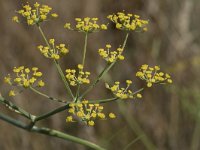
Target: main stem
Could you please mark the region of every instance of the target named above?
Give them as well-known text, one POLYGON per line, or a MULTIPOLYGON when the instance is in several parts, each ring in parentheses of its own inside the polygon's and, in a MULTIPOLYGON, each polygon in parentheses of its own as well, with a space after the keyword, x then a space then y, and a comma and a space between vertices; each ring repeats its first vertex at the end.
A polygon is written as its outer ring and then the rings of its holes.
POLYGON ((22 122, 14 119, 5 115, 1 113, 0 114, 0 119, 13 125, 20 128, 30 132, 35 132, 41 134, 43 134, 59 138, 76 143, 89 147, 95 150, 105 150, 105 149, 93 143, 79 138, 68 134, 63 133, 59 131, 48 128, 43 128, 45 127, 40 128, 36 126, 34 126, 31 128, 22 122))
POLYGON ((0 96, 0 103, 2 103, 3 104, 11 110, 21 115, 26 118, 31 120, 35 118, 35 117, 36 116, 32 115, 23 109, 17 106, 13 103, 7 100, 0 96))
MULTIPOLYGON (((117 61, 115 61, 112 63, 107 65, 104 69, 99 75, 96 79, 89 87, 80 97, 81 100, 87 93, 93 89, 96 85, 103 77, 113 66, 117 61)), ((125 47, 128 39, 129 33, 127 33, 124 40, 122 47, 123 51, 125 47)))

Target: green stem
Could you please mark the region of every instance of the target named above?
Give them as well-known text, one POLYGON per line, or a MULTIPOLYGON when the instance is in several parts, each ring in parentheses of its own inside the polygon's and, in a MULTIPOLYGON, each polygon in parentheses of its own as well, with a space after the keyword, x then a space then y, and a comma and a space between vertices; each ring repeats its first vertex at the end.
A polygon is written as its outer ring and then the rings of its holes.
POLYGON ((27 117, 26 118, 31 120, 35 118, 35 117, 36 116, 32 115, 26 111, 21 108, 17 106, 13 103, 9 101, 8 101, 2 97, 0 95, 0 103, 2 103, 3 104, 11 110, 23 116, 23 117, 27 117))
POLYGON ((26 129, 26 125, 20 121, 16 120, 1 113, 0 114, 0 119, 13 125, 20 128, 25 129, 26 129))
POLYGON ((31 128, 22 122, 14 119, 5 115, 0 113, 0 119, 13 125, 20 128, 30 132, 35 132, 40 134, 44 134, 46 135, 55 137, 63 139, 69 141, 86 146, 95 150, 105 150, 105 149, 93 143, 86 140, 82 139, 79 138, 62 132, 48 128, 43 128, 45 127, 40 128, 36 126, 34 126, 31 128))
POLYGON ((96 79, 87 89, 79 98, 80 99, 82 99, 88 92, 92 90, 101 79, 105 73, 106 71, 107 73, 107 69, 108 69, 110 65, 108 64, 104 69, 98 76, 96 79))
POLYGON ((116 97, 114 98, 105 99, 99 100, 94 100, 89 102, 92 103, 100 103, 98 104, 102 103, 105 103, 115 101, 120 99, 116 97))
POLYGON ((58 71, 63 82, 64 82, 65 88, 68 92, 73 100, 75 99, 75 98, 70 88, 68 83, 62 70, 58 62, 59 61, 54 60, 54 62, 58 71))
MULTIPOLYGON (((117 61, 113 61, 115 62, 108 64, 98 76, 96 79, 89 87, 80 97, 81 100, 87 93, 93 89, 96 85, 103 77, 113 66, 117 61)), ((128 39, 129 33, 127 33, 124 40, 122 47, 122 49, 124 49, 126 45, 128 39)))
POLYGON ((125 38, 124 43, 123 41, 122 49, 124 50, 125 47, 129 36, 129 33, 127 31, 125 38))
POLYGON ((45 119, 53 115, 63 111, 69 108, 69 103, 65 105, 57 108, 40 116, 37 116, 35 120, 36 123, 37 121, 45 119))
MULTIPOLYGON (((59 73, 61 78, 64 83, 66 89, 72 98, 74 99, 73 93, 72 92, 67 81, 63 72, 59 64, 56 60, 54 60, 54 64, 56 65, 57 70, 59 73)), ((43 31, 39 25, 37 25, 40 32, 47 46, 51 49, 51 47, 43 31)))
MULTIPOLYGON (((86 56, 87 48, 88 37, 88 33, 85 33, 84 47, 83 52, 83 57, 82 62, 83 68, 84 68, 86 56)), ((80 90, 79 92, 80 89, 80 86, 82 85, 78 84, 77 90, 76 93, 76 97, 75 102, 79 101, 78 100, 80 90)))
POLYGON ((66 103, 67 102, 59 99, 54 98, 43 93, 32 87, 30 87, 31 90, 36 93, 46 98, 56 102, 66 103))
POLYGON ((84 68, 86 55, 87 49, 87 45, 88 37, 88 33, 85 33, 85 37, 84 46, 83 55, 82 64, 84 68))
POLYGON ((80 85, 79 83, 77 89, 76 93, 76 97, 74 101, 76 103, 78 100, 80 89, 80 85))
POLYGON ((38 24, 38 28, 42 36, 45 41, 46 45, 51 49, 51 48, 47 39, 43 31, 39 25, 38 24))
POLYGON ((133 93, 133 95, 134 95, 138 93, 139 93, 145 89, 143 88, 142 88, 138 90, 133 93))
POLYGON ((63 139, 69 141, 80 144, 86 146, 95 150, 105 150, 105 149, 93 143, 79 138, 74 136, 69 135, 59 131, 50 129, 48 128, 39 128, 34 126, 32 130, 34 132, 36 132, 40 134, 44 134, 55 137, 63 139))
MULTIPOLYGON (((113 98, 106 99, 96 100, 90 101, 90 103, 105 103, 119 100, 121 98, 115 97, 113 98)), ((145 89, 143 88, 142 88, 138 90, 133 93, 133 95, 134 95, 138 93, 139 93, 145 89)))

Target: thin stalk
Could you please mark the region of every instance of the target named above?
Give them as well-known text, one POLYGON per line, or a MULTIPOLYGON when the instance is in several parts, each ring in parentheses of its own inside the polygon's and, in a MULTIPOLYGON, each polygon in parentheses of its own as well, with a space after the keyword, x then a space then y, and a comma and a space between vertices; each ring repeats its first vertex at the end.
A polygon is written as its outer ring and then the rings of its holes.
MULTIPOLYGON (((117 61, 115 61, 112 63, 107 65, 103 70, 98 76, 96 79, 89 87, 80 97, 81 100, 87 93, 93 89, 96 85, 103 77, 113 66, 117 61)), ((122 47, 122 49, 124 49, 126 45, 129 35, 129 33, 127 33, 124 40, 122 47)))
POLYGON ((77 89, 76 93, 76 97, 74 101, 75 102, 79 101, 78 100, 80 89, 80 85, 79 83, 77 89))
POLYGON ((55 102, 65 103, 67 102, 59 99, 57 99, 47 95, 32 87, 30 87, 31 90, 37 94, 41 95, 42 96, 55 102))
POLYGON ((68 83, 62 70, 57 60, 56 62, 54 59, 54 62, 59 73, 61 78, 64 83, 66 89, 70 95, 73 100, 75 99, 75 98, 72 92, 68 83))
POLYGON ((133 93, 133 95, 134 95, 138 93, 139 93, 145 89, 143 88, 142 88, 138 90, 133 93))
POLYGON ((37 122, 37 121, 45 119, 51 116, 63 111, 68 109, 69 107, 69 103, 66 104, 66 105, 59 107, 53 110, 42 115, 38 116, 35 118, 35 122, 37 122))
MULTIPOLYGON (((67 81, 63 72, 59 64, 55 59, 54 62, 54 63, 57 69, 57 71, 58 71, 63 82, 64 82, 65 88, 72 98, 74 99, 74 97, 72 92, 67 81)), ((51 47, 43 31, 39 25, 38 24, 38 28, 47 46, 51 49, 51 47)))
POLYGON ((31 120, 35 118, 35 117, 36 116, 32 115, 26 111, 21 108, 17 106, 13 103, 7 100, 0 96, 0 103, 2 103, 3 104, 11 110, 21 115, 26 118, 31 120))
POLYGON ((101 79, 105 73, 106 73, 108 68, 109 68, 110 65, 108 63, 107 65, 103 70, 98 76, 96 79, 87 89, 80 97, 79 99, 82 99, 88 92, 92 90, 101 79))
MULTIPOLYGON (((84 68, 86 56, 87 50, 88 34, 89 33, 85 33, 84 47, 83 51, 83 55, 82 62, 83 68, 84 68)), ((75 102, 79 101, 78 100, 80 90, 79 92, 80 89, 80 86, 82 85, 78 84, 77 90, 76 93, 76 97, 75 102)))
POLYGON ((42 36, 45 41, 46 45, 50 48, 51 48, 47 39, 43 31, 39 25, 38 24, 38 28, 42 36))
POLYGON ((105 150, 105 149, 93 143, 86 140, 82 139, 79 138, 62 132, 48 128, 43 128, 45 127, 40 128, 36 126, 34 126, 31 128, 30 129, 28 124, 28 126, 22 122, 14 119, 5 115, 1 113, 0 114, 0 119, 15 126, 30 132, 35 132, 40 134, 44 134, 46 135, 55 137, 63 139, 69 141, 86 146, 95 150, 105 150))
POLYGON ((99 100, 94 100, 89 102, 92 103, 100 103, 98 104, 102 103, 105 103, 115 101, 120 99, 116 97, 112 98, 99 100))
MULTIPOLYGON (((105 103, 119 100, 121 98, 115 97, 113 98, 106 99, 96 100, 90 101, 90 103, 105 103)), ((134 95, 144 90, 144 88, 142 88, 138 90, 133 93, 133 95, 134 95)))
POLYGON ((85 37, 84 46, 83 55, 82 64, 84 68, 86 56, 87 48, 88 34, 89 33, 85 33, 85 37))
POLYGON ((127 31, 125 38, 124 43, 123 41, 122 49, 124 49, 126 45, 129 35, 129 33, 127 31))

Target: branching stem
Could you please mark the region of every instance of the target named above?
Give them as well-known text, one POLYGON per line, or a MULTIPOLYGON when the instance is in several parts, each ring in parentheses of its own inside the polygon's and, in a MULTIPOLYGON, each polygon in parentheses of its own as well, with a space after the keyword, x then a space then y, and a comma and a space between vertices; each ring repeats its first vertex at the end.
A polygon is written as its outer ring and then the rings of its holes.
MULTIPOLYGON (((66 91, 70 94, 71 98, 75 99, 74 98, 74 96, 70 88, 68 83, 62 70, 58 62, 59 61, 54 60, 54 63, 61 78, 65 86, 66 91)), ((51 49, 51 47, 43 31, 44 30, 42 30, 40 25, 37 25, 40 32, 47 46, 51 49)))
MULTIPOLYGON (((80 99, 82 99, 87 93, 93 89, 96 85, 103 77, 113 66, 117 61, 112 62, 114 63, 108 63, 107 65, 98 76, 96 79, 87 89, 79 98, 80 99)), ((126 45, 128 39, 129 33, 127 33, 124 40, 122 47, 122 49, 124 49, 126 45)))

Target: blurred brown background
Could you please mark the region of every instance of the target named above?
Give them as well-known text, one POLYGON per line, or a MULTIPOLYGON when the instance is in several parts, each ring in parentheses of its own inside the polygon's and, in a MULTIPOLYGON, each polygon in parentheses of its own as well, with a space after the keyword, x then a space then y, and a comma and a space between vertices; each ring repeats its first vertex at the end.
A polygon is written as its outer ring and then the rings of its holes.
MULTIPOLYGON (((135 80, 134 89, 144 86, 144 83, 135 78, 135 74, 140 65, 147 63, 151 65, 160 65, 163 70, 170 73, 174 81, 173 85, 159 86, 144 90, 144 96, 142 100, 131 100, 124 103, 111 103, 105 106, 106 110, 111 110, 117 114, 117 119, 108 121, 99 121, 94 128, 88 127, 80 123, 65 124, 65 120, 67 113, 65 112, 54 116, 38 124, 40 126, 46 126, 95 142, 108 149, 113 150, 122 150, 126 148, 130 150, 149 150, 153 149, 164 150, 200 150, 200 96, 199 92, 200 86, 199 71, 200 59, 200 0, 83 0, 46 0, 42 2, 53 7, 55 12, 59 13, 59 19, 44 23, 42 26, 49 39, 53 37, 59 42, 65 42, 69 44, 70 52, 66 57, 62 59, 62 68, 72 68, 80 63, 82 54, 84 36, 80 33, 67 31, 63 29, 63 25, 67 22, 71 22, 75 17, 98 17, 104 22, 108 21, 105 17, 111 13, 124 10, 131 13, 135 13, 150 21, 148 33, 132 33, 128 41, 125 54, 126 60, 118 63, 103 80, 110 83, 117 80, 122 81, 129 79, 135 80), (137 141, 133 142, 137 137, 137 141)), ((45 44, 36 27, 28 27, 24 24, 16 24, 11 21, 14 11, 20 9, 21 6, 20 1, 12 1, 0 0, 0 92, 5 96, 10 88, 3 83, 3 78, 11 71, 14 66, 24 65, 29 67, 34 66, 38 66, 45 74, 45 80, 47 84, 43 91, 53 96, 65 99, 65 92, 63 86, 51 61, 43 57, 36 48, 36 45, 45 44)), ((63 140, 27 132, 0 121, 0 150, 67 150, 87 150, 85 147, 69 142, 63 140)), ((91 70, 93 80, 105 64, 98 56, 97 52, 98 48, 103 47, 106 43, 110 43, 116 47, 121 44, 125 35, 124 33, 116 30, 111 25, 109 31, 92 34, 89 37, 89 43, 86 64, 87 70, 91 70)), ((46 112, 60 105, 56 103, 50 102, 26 90, 24 93, 10 100, 36 115, 46 112)), ((102 82, 86 97, 92 99, 112 96, 104 87, 104 83, 102 82)), ((21 117, 15 115, 3 107, 0 107, 1 111, 14 117, 23 120, 21 117)))

